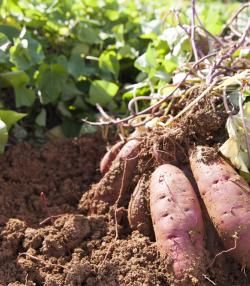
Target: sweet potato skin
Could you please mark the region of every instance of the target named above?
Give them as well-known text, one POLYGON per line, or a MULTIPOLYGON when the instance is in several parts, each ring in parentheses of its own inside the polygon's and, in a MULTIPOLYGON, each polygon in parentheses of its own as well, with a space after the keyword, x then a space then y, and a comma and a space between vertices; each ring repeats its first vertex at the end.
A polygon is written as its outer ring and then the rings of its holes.
POLYGON ((100 170, 101 174, 103 174, 107 173, 111 166, 113 161, 114 161, 117 155, 125 143, 124 141, 120 141, 113 145, 110 150, 106 152, 106 153, 102 159, 100 163, 100 170))
POLYGON ((234 258, 244 266, 250 268, 250 189, 246 181, 223 159, 218 154, 213 148, 199 146, 190 154, 190 165, 198 186, 199 191, 207 209, 209 215, 226 249, 234 248, 236 249, 229 252, 234 258))
POLYGON ((173 262, 173 269, 176 277, 180 279, 184 277, 185 273, 191 272, 197 274, 203 266, 202 260, 204 253, 204 228, 201 211, 198 200, 192 187, 189 181, 181 170, 172 165, 164 164, 157 168, 152 174, 150 184, 150 207, 157 246, 162 256, 170 256, 173 262))
POLYGON ((140 151, 140 147, 141 143, 139 140, 135 139, 131 139, 123 146, 117 156, 117 159, 130 160, 131 160, 136 157, 137 157, 140 151))

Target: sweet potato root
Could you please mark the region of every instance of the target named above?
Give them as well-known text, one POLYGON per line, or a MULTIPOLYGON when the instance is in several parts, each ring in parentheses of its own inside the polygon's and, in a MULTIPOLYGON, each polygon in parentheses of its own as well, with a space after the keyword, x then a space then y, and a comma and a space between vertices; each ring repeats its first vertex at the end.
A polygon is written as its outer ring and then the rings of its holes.
POLYGON ((131 197, 130 202, 128 208, 128 216, 129 224, 132 230, 137 230, 141 233, 147 236, 151 236, 152 232, 153 234, 152 227, 152 223, 150 214, 149 209, 147 197, 148 187, 148 183, 147 176, 143 176, 139 181, 131 197))
POLYGON ((189 273, 197 274, 203 266, 204 246, 204 227, 199 203, 195 193, 189 181, 181 170, 172 165, 166 164, 160 166, 153 172, 150 183, 150 207, 157 246, 162 256, 170 256, 173 262, 173 269, 176 277, 180 279, 184 277, 185 273, 189 273))
POLYGON ((226 249, 231 249, 230 253, 233 255, 236 260, 242 264, 242 266, 250 267, 250 189, 247 183, 225 160, 221 158, 213 148, 199 146, 191 153, 190 160, 191 168, 197 183, 201 195, 207 209, 209 215, 218 233, 221 238, 226 249))
POLYGON ((117 155, 125 143, 124 141, 120 141, 113 145, 109 151, 105 154, 100 163, 100 170, 101 174, 105 174, 110 168, 117 155))

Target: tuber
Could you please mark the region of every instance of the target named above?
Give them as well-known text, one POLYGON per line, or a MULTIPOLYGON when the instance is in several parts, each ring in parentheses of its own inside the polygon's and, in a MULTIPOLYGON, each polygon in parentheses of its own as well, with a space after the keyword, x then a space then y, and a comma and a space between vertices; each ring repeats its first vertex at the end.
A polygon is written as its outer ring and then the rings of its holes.
POLYGON ((162 256, 170 256, 175 276, 179 279, 183 279, 186 273, 191 273, 198 274, 203 267, 204 245, 204 228, 201 211, 198 200, 189 180, 179 168, 169 164, 164 164, 159 167, 153 172, 150 183, 150 207, 157 246, 159 251, 162 256))
POLYGON ((190 159, 190 165, 198 186, 199 191, 207 209, 209 215, 228 253, 234 256, 237 261, 241 263, 243 267, 250 267, 250 189, 247 183, 223 158, 218 155, 217 151, 210 147, 203 147, 199 146, 191 152, 190 159))

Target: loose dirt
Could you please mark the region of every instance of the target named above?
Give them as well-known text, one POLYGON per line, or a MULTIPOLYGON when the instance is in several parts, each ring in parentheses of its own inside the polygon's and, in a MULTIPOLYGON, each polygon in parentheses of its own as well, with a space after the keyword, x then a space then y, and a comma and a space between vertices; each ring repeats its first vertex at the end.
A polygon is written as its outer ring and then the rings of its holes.
MULTIPOLYGON (((78 205, 82 195, 95 183, 101 178, 98 169, 100 159, 105 151, 105 143, 95 135, 72 140, 66 140, 46 145, 40 149, 36 149, 25 143, 10 148, 0 159, 0 285, 18 286, 23 285, 31 286, 36 285, 56 286, 63 285, 78 286, 82 285, 109 286, 154 286, 177 285, 172 276, 165 261, 160 258, 157 252, 153 237, 148 237, 130 229, 128 225, 127 208, 121 207, 117 213, 117 224, 114 223, 114 214, 112 210, 103 214, 86 216, 78 205)), ((221 255, 199 281, 195 278, 191 279, 192 283, 198 285, 245 286, 250 285, 249 275, 228 256, 221 255)), ((208 242, 208 247, 212 256, 222 250, 221 246, 211 226, 208 242)))

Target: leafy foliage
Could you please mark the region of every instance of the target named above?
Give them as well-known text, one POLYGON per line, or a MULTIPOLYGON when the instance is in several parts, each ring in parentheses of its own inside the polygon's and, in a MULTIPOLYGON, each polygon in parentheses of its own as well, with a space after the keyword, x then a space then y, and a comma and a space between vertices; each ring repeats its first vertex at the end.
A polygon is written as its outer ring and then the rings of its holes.
MULTIPOLYGON (((166 8, 166 2, 143 0, 138 1, 98 0, 63 0, 59 1, 45 0, 2 0, 0 5, 0 101, 1 111, 14 110, 18 113, 8 113, 13 116, 12 124, 23 117, 23 113, 28 114, 16 127, 20 132, 13 132, 18 139, 32 139, 36 142, 43 141, 45 133, 51 128, 50 135, 55 130, 55 137, 63 131, 65 135, 75 136, 85 132, 92 132, 93 128, 82 126, 80 119, 86 117, 95 120, 98 115, 95 105, 99 103, 105 110, 123 116, 127 111, 124 104, 134 96, 150 94, 150 89, 158 87, 169 81, 174 70, 183 62, 192 57, 191 46, 184 31, 177 26, 176 19, 169 14, 171 0, 166 8), (132 84, 133 92, 125 90, 127 84, 132 84)), ((201 18, 207 25, 210 31, 218 34, 229 15, 237 6, 237 2, 225 6, 220 2, 213 2, 213 6, 208 3, 201 3, 199 7, 201 18)), ((1 150, 7 141, 6 133, 10 126, 0 114, 1 138, 1 150)), ((183 2, 179 5, 186 8, 186 14, 181 14, 182 24, 189 23, 190 3, 183 2)))

